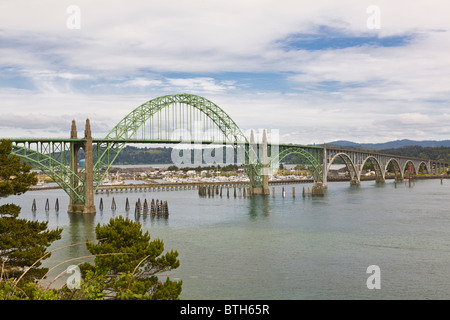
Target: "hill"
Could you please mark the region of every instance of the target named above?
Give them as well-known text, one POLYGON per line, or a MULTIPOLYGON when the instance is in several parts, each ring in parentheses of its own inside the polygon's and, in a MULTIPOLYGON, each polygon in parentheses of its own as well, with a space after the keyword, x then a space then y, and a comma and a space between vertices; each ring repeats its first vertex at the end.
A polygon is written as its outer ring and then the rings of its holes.
POLYGON ((400 155, 414 157, 429 159, 433 160, 448 161, 450 162, 450 140, 436 141, 432 140, 422 141, 418 141, 405 139, 403 140, 399 140, 382 143, 363 143, 361 144, 349 141, 341 140, 327 143, 328 146, 338 146, 360 150, 375 151, 388 154, 400 155))
POLYGON ((372 149, 390 149, 399 148, 407 146, 433 147, 450 147, 450 140, 441 140, 443 141, 429 140, 420 141, 414 140, 404 139, 402 140, 398 140, 382 143, 357 143, 350 141, 340 140, 326 143, 329 145, 343 146, 354 147, 362 147, 372 149))

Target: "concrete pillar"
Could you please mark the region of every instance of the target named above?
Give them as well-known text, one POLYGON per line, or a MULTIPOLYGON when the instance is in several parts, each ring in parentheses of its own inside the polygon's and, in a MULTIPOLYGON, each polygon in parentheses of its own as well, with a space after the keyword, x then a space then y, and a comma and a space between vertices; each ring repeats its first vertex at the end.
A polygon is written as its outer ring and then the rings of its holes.
POLYGON ((327 152, 326 145, 324 142, 323 155, 323 187, 326 188, 328 187, 327 178, 328 169, 328 165, 327 152))
POLYGON ((93 144, 90 123, 89 119, 87 119, 85 129, 85 139, 86 139, 84 151, 85 151, 85 204, 83 213, 96 213, 94 201, 94 195, 93 172, 93 144))
MULTIPOLYGON (((250 135, 249 155, 249 164, 252 165, 256 164, 256 148, 255 144, 254 133, 252 129, 250 135)), ((250 182, 252 182, 254 178, 255 180, 254 174, 255 173, 251 170, 250 169, 249 178, 250 182)))
POLYGON ((311 194, 313 195, 311 196, 324 196, 324 187, 322 182, 315 182, 312 188, 311 194))
MULTIPOLYGON (((70 167, 72 171, 79 175, 77 162, 78 160, 78 152, 81 147, 83 147, 85 152, 84 194, 85 198, 85 202, 75 201, 71 198, 69 204, 68 213, 96 213, 94 201, 93 171, 93 148, 92 137, 89 119, 86 120, 85 137, 86 141, 84 143, 80 142, 74 142, 71 144, 70 157, 70 167)), ((77 131, 75 121, 72 121, 71 138, 76 139, 77 137, 77 131)), ((78 181, 71 181, 74 188, 77 188, 78 181)))
POLYGON ((268 194, 270 193, 269 186, 269 170, 268 149, 268 143, 266 134, 266 130, 264 130, 263 133, 263 172, 262 176, 263 180, 263 185, 264 191, 263 189, 263 194, 268 194))
MULTIPOLYGON (((78 142, 72 142, 70 146, 70 167, 71 171, 78 175, 78 152, 81 146, 78 142)), ((80 202, 73 199, 74 195, 74 191, 71 191, 71 196, 69 202, 68 212, 70 213, 83 212, 84 204, 80 202)), ((72 121, 70 139, 77 139, 77 131, 76 124, 75 120, 72 121)), ((77 189, 78 180, 73 176, 70 182, 73 189, 77 189)))
POLYGON ((376 183, 385 183, 385 178, 383 177, 377 176, 376 179, 376 183))
MULTIPOLYGON (((262 171, 260 174, 260 176, 262 180, 262 186, 254 187, 251 186, 249 192, 249 196, 252 195, 268 195, 270 194, 269 185, 269 173, 268 150, 268 143, 266 134, 266 130, 263 131, 262 150, 262 171)), ((251 136, 251 140, 250 144, 252 145, 252 134, 251 136)), ((254 180, 256 177, 251 176, 254 180)))

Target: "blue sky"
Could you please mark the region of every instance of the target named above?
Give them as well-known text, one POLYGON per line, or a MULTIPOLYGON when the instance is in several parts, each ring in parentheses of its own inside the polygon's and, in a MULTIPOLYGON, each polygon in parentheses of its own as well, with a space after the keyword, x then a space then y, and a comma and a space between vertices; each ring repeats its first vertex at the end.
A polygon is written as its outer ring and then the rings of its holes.
POLYGON ((278 129, 283 142, 304 143, 319 143, 342 139, 360 142, 383 142, 397 139, 440 140, 450 139, 450 130, 447 124, 450 119, 450 57, 450 23, 448 17, 450 2, 434 0, 426 2, 349 0, 345 1, 231 0, 116 1, 58 0, 14 1, 0 0, 0 137, 37 136, 68 136, 72 119, 82 122, 89 116, 95 137, 102 137, 131 110, 148 100, 162 95, 186 92, 201 95, 222 107, 242 129, 278 129), (68 29, 67 22, 72 16, 66 10, 71 4, 80 8, 80 29, 68 29), (369 28, 367 22, 374 15, 366 9, 373 4, 379 8, 379 29, 369 28))

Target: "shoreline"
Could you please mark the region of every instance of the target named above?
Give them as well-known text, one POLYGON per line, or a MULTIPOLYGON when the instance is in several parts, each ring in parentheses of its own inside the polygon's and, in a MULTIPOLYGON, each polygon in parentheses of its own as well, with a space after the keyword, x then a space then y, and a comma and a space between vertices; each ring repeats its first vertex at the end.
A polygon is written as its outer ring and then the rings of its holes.
MULTIPOLYGON (((137 188, 151 188, 185 186, 219 185, 248 185, 249 181, 219 181, 215 182, 207 181, 197 181, 193 182, 166 182, 158 183, 154 182, 152 183, 132 184, 128 184, 104 186, 100 186, 98 190, 124 189, 137 188)), ((296 184, 313 183, 314 179, 287 179, 285 180, 273 180, 269 181, 269 185, 296 184)), ((439 176, 412 176, 411 180, 442 179, 450 179, 450 175, 443 175, 439 176)), ((328 177, 327 182, 341 182, 350 181, 350 177, 328 177)), ((50 190, 55 189, 61 189, 61 187, 57 185, 58 186, 40 187, 31 187, 28 191, 50 190)), ((376 176, 370 177, 361 177, 361 181, 376 181, 376 176)), ((395 176, 391 176, 384 178, 387 180, 394 180, 395 176)), ((411 178, 405 178, 402 180, 408 180, 411 178)))

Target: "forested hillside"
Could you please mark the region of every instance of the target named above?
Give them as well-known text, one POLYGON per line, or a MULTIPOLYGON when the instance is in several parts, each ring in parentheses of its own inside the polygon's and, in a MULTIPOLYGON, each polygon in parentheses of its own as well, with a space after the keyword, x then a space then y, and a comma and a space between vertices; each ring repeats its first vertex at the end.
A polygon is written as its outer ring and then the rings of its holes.
MULTIPOLYGON (((172 147, 166 147, 154 148, 142 147, 126 146, 118 155, 114 163, 115 165, 132 164, 172 164, 171 154, 172 156, 172 147)), ((387 149, 373 149, 369 151, 398 155, 444 161, 450 162, 450 147, 432 147, 410 146, 399 147, 401 148, 387 149)), ((306 164, 305 159, 302 159, 299 155, 292 154, 283 160, 284 163, 299 164, 306 164)), ((79 152, 79 159, 84 159, 84 154, 82 148, 79 152)), ((97 153, 94 146, 94 161, 96 161, 96 155, 97 153)), ((334 163, 341 163, 340 159, 336 159, 334 163)), ((355 149, 355 146, 349 146, 349 148, 355 149)))
POLYGON ((399 147, 401 148, 379 150, 378 152, 397 155, 422 158, 435 160, 446 161, 450 161, 450 147, 431 147, 411 146, 399 147))
POLYGON ((118 155, 114 163, 114 164, 118 165, 129 164, 167 164, 172 163, 171 156, 172 148, 149 148, 145 147, 143 148, 139 148, 131 146, 126 146, 118 155))

